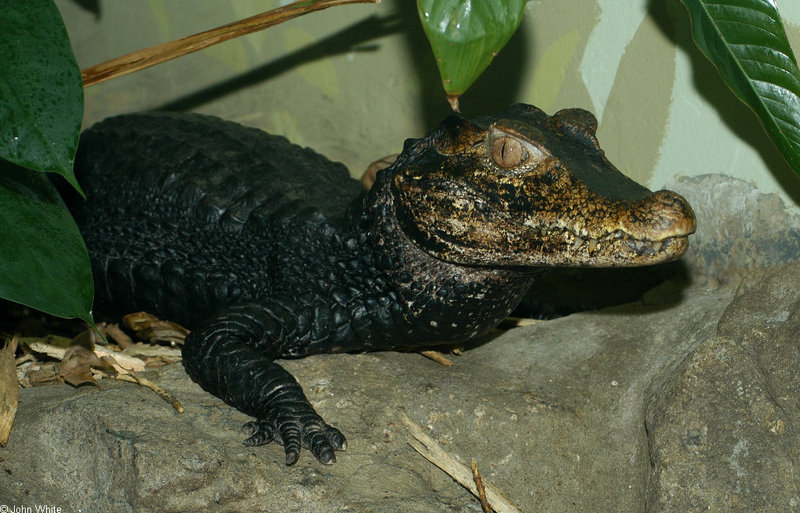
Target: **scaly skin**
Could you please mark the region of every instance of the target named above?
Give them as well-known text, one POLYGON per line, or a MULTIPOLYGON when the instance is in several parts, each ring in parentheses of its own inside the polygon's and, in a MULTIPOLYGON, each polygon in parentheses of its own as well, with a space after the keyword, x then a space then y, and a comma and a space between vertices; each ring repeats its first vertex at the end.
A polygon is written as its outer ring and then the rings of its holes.
POLYGON ((463 341, 491 330, 516 306, 538 274, 555 265, 598 266, 643 265, 675 259, 683 253, 696 224, 690 206, 678 195, 667 191, 651 192, 625 177, 606 160, 593 135, 596 123, 590 113, 572 108, 550 117, 532 106, 516 105, 497 115, 469 121, 453 115, 422 139, 408 141, 394 165, 379 172, 374 186, 366 193, 342 166, 280 138, 211 117, 180 114, 143 114, 115 117, 98 124, 83 134, 75 167, 89 201, 73 208, 91 254, 97 286, 96 310, 112 314, 144 309, 181 323, 192 330, 182 350, 187 373, 205 389, 257 419, 245 426, 250 446, 276 441, 284 446, 287 464, 294 464, 304 446, 322 463, 335 462, 335 451, 345 447, 345 437, 316 414, 293 377, 272 360, 322 353, 426 347, 463 341))

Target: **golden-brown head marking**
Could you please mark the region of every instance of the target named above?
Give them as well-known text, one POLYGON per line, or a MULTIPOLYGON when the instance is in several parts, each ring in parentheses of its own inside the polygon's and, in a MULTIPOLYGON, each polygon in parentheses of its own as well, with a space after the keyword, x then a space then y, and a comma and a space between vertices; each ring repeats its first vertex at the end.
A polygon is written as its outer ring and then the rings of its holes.
POLYGON ((533 266, 544 265, 588 266, 636 266, 671 260, 686 252, 688 235, 695 231, 695 219, 691 208, 681 196, 669 191, 651 192, 622 174, 607 160, 595 137, 597 122, 591 113, 578 109, 567 109, 550 116, 530 105, 516 105, 497 115, 471 120, 452 115, 423 139, 411 142, 396 164, 385 171, 392 183, 398 219, 408 235, 429 253, 445 261, 469 265, 533 266))

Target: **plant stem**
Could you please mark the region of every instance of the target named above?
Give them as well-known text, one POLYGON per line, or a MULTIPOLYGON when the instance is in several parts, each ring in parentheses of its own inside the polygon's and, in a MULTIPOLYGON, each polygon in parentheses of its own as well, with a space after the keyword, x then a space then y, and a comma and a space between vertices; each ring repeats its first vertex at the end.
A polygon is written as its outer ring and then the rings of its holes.
POLYGON ((162 44, 136 51, 83 70, 82 77, 84 87, 168 61, 230 39, 258 31, 308 13, 340 5, 363 3, 379 3, 381 0, 300 0, 286 6, 281 7, 216 28, 162 44))

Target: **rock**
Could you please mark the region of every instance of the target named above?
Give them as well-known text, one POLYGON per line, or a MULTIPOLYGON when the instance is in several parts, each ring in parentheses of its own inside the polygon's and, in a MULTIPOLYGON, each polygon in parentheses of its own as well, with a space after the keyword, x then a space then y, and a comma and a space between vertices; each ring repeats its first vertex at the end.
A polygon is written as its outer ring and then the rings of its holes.
POLYGON ((653 470, 648 498, 649 512, 692 511, 746 512, 759 511, 800 511, 800 262, 754 272, 744 279, 733 301, 720 319, 715 335, 701 344, 667 383, 655 389, 647 415, 653 470))
POLYGON ((321 356, 286 362, 323 416, 347 433, 348 448, 333 466, 321 466, 305 451, 296 467, 286 468, 280 446, 244 447, 240 426, 249 418, 202 391, 187 378, 180 364, 165 367, 149 376, 181 400, 187 411, 180 415, 149 391, 127 383, 105 383, 103 392, 91 387, 75 389, 65 385, 24 389, 14 430, 0 466, 0 497, 12 497, 16 505, 56 504, 68 511, 182 511, 214 508, 221 511, 337 511, 341 509, 409 512, 478 511, 476 502, 466 491, 408 447, 407 436, 396 414, 400 407, 462 461, 476 460, 485 478, 494 482, 525 511, 641 511, 649 468, 648 443, 643 421, 646 393, 654 379, 678 365, 700 340, 710 337, 727 300, 717 295, 699 295, 678 304, 631 305, 596 313, 583 313, 505 332, 455 358, 455 367, 443 367, 416 354, 389 353, 321 356))
POLYGON ((692 280, 714 286, 719 284, 738 283, 744 275, 754 269, 770 266, 785 262, 796 261, 800 258, 800 216, 797 209, 788 209, 777 193, 765 194, 748 182, 719 174, 710 174, 690 177, 678 177, 664 187, 682 194, 693 207, 697 218, 697 232, 691 237, 689 249, 682 260, 689 268, 692 280))

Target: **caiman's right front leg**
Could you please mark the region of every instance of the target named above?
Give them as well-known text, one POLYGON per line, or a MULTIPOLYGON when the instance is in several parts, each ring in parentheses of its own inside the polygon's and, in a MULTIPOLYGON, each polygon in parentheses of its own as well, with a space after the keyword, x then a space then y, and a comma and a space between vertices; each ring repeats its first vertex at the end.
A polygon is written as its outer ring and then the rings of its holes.
POLYGON ((267 304, 246 304, 226 309, 200 329, 192 332, 187 338, 182 350, 184 366, 191 378, 209 392, 221 398, 227 403, 257 419, 244 425, 245 433, 251 436, 244 443, 248 445, 262 445, 274 440, 284 446, 287 466, 297 461, 301 447, 309 449, 320 462, 327 464, 335 462, 335 450, 347 448, 345 438, 338 429, 330 426, 314 411, 294 377, 271 360, 284 356, 298 356, 298 346, 303 354, 314 352, 314 348, 303 345, 303 338, 308 337, 308 333, 298 333, 297 319, 303 316, 290 304, 274 301, 267 304))

